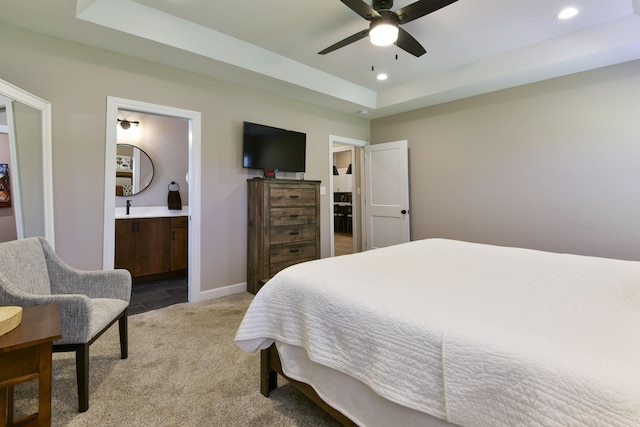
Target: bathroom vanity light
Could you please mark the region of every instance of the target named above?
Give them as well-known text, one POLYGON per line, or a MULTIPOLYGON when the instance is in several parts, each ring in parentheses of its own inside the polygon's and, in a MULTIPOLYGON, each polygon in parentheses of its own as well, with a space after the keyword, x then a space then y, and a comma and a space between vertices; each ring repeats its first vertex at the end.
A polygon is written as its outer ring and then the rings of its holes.
POLYGON ((122 129, 129 129, 131 126, 132 125, 138 126, 140 122, 138 121, 129 121, 126 119, 123 120, 119 119, 118 120, 118 121, 122 129))

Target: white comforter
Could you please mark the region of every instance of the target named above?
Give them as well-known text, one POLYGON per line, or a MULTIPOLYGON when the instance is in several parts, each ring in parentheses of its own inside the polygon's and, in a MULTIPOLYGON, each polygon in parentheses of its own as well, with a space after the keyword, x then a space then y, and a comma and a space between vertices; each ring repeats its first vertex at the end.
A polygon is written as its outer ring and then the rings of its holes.
POLYGON ((257 294, 235 336, 237 345, 250 352, 269 347, 275 340, 304 348, 312 360, 361 380, 384 398, 461 425, 511 426, 516 425, 640 425, 640 262, 560 254, 439 239, 429 239, 367 252, 295 265, 279 273, 257 294))

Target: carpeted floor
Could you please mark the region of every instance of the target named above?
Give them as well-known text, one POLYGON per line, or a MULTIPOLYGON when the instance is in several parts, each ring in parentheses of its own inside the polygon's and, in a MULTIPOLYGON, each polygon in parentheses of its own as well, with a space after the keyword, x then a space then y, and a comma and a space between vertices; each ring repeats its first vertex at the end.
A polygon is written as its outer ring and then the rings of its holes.
MULTIPOLYGON (((72 353, 54 354, 53 368, 52 417, 54 426, 305 426, 338 426, 337 422, 317 407, 289 385, 280 386, 268 399, 259 394, 259 353, 247 354, 232 343, 236 330, 252 298, 252 294, 244 293, 215 300, 189 304, 180 304, 129 317, 129 359, 120 360, 117 325, 113 327, 91 346, 90 375, 90 406, 88 411, 81 414, 77 412, 77 398, 75 376, 75 359, 72 353)), ((37 411, 37 387, 34 381, 16 386, 16 416, 37 411)))

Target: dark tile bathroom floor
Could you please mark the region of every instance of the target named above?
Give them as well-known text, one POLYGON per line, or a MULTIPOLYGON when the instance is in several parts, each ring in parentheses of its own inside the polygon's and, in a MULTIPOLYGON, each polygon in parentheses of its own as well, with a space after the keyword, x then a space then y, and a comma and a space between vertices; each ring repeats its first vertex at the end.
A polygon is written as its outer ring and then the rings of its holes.
POLYGON ((132 294, 128 314, 132 315, 149 311, 179 303, 188 302, 188 281, 187 276, 173 279, 136 284, 132 285, 132 294))

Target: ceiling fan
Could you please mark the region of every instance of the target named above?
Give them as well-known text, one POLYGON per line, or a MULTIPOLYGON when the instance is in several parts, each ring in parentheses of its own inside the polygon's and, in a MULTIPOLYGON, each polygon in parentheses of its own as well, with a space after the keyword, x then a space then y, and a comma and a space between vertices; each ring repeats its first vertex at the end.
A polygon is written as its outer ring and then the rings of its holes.
POLYGON ((352 35, 317 53, 323 55, 369 36, 373 45, 386 46, 394 43, 400 48, 417 57, 427 52, 418 41, 400 26, 438 10, 458 0, 420 0, 398 10, 394 11, 389 10, 393 7, 393 0, 372 0, 371 6, 362 0, 340 0, 349 8, 366 20, 371 22, 369 28, 352 35))

